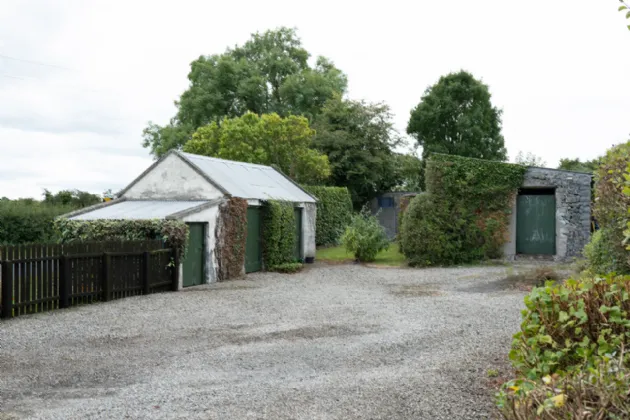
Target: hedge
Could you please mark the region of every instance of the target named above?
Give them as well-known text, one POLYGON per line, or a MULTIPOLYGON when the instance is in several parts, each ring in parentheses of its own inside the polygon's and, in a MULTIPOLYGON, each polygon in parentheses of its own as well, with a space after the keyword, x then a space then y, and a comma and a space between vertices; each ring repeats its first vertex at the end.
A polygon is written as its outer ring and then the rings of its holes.
POLYGON ((46 204, 38 202, 31 203, 18 201, 7 201, 0 201, 0 244, 20 244, 38 242, 47 242, 55 239, 55 230, 53 226, 53 222, 55 218, 61 215, 72 211, 72 207, 46 204))
POLYGON ((96 220, 84 221, 61 218, 53 222, 61 243, 68 243, 78 241, 101 241, 124 240, 149 240, 162 239, 167 247, 178 249, 181 260, 185 256, 188 242, 189 230, 188 226, 183 221, 169 220, 96 220))
POLYGON ((338 244, 341 236, 350 222, 353 209, 351 195, 346 187, 308 186, 303 186, 303 188, 317 198, 316 237, 316 246, 333 245, 338 244))
POLYGON ((450 155, 434 154, 429 157, 425 176, 427 193, 414 197, 404 215, 401 230, 401 248, 411 265, 423 266, 438 265, 450 265, 473 262, 489 258, 501 257, 503 245, 506 241, 509 218, 514 197, 522 183, 527 168, 524 166, 450 155))
POLYGON ((296 262, 295 254, 296 244, 296 221, 293 204, 289 202, 273 201, 268 201, 264 203, 263 212, 263 226, 262 230, 263 254, 263 262, 266 269, 270 271, 274 271, 275 267, 282 266, 286 264, 296 262))

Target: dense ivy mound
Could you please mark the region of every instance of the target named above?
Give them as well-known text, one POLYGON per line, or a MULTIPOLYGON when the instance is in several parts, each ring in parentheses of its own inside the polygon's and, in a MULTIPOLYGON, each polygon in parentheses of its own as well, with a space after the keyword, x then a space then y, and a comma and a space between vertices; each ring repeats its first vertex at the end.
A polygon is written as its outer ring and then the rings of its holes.
POLYGON ((350 193, 346 187, 308 186, 302 186, 305 190, 317 198, 316 241, 317 246, 338 244, 341 236, 350 222, 353 208, 350 193))
POLYGON ((426 174, 426 193, 415 197, 404 214, 400 236, 401 248, 411 265, 422 266, 459 264, 500 257, 507 235, 507 230, 512 203, 526 171, 524 166, 442 154, 433 154, 427 163, 426 174))
POLYGON ((296 263, 295 253, 296 245, 296 221, 293 203, 280 201, 266 201, 263 211, 263 226, 262 230, 263 252, 263 260, 266 270, 273 271, 285 268, 287 264, 296 263))

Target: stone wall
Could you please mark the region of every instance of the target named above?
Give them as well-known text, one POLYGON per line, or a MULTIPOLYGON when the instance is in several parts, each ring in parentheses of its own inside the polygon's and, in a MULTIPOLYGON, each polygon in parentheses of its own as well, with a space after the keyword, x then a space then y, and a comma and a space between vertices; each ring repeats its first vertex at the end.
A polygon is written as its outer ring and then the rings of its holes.
MULTIPOLYGON (((539 168, 529 168, 525 175, 523 188, 554 188, 556 203, 556 260, 563 260, 580 256, 584 247, 590 239, 591 201, 591 174, 539 168)), ((515 195, 509 229, 509 239, 504 248, 505 257, 512 260, 516 253, 516 197, 515 195)))

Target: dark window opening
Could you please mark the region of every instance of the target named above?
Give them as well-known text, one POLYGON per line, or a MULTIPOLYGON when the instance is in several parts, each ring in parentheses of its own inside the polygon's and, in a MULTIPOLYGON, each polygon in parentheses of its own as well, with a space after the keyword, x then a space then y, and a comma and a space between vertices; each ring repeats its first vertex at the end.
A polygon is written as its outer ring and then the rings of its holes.
POLYGON ((393 208, 394 206, 394 199, 391 197, 379 197, 378 199, 378 203, 380 208, 393 208))
POLYGON ((520 188, 518 194, 521 195, 555 195, 555 188, 520 188))

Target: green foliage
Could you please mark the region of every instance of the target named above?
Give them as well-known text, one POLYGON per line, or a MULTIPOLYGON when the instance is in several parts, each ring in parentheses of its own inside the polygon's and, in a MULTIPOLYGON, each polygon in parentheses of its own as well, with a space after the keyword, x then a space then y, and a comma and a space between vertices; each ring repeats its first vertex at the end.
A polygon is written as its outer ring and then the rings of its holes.
POLYGON ((43 194, 44 198, 43 202, 46 204, 60 206, 65 206, 77 209, 86 207, 103 202, 102 199, 99 195, 83 191, 77 190, 64 190, 60 191, 55 194, 51 193, 49 190, 45 189, 43 194))
POLYGON ((423 147, 423 161, 432 153, 442 153, 484 159, 506 161, 507 155, 501 130, 501 110, 492 106, 488 86, 477 80, 469 73, 462 71, 442 76, 438 82, 426 90, 417 107, 412 110, 406 132, 416 139, 418 145, 423 147))
POLYGON ((630 274, 630 267, 628 264, 628 257, 627 252, 622 245, 623 237, 620 233, 608 228, 602 228, 593 234, 590 241, 585 247, 583 252, 586 259, 586 268, 590 274, 605 274, 609 273, 626 274, 630 274))
MULTIPOLYGON (((624 13, 626 17, 626 19, 630 20, 630 5, 626 2, 623 0, 619 0, 621 4, 618 9, 619 11, 624 13)), ((627 26, 630 31, 630 25, 627 25, 627 26)))
POLYGON ((280 266, 284 264, 296 262, 295 254, 296 244, 296 221, 293 204, 288 202, 272 201, 266 201, 263 211, 263 231, 262 235, 263 249, 263 262, 267 270, 271 270, 275 267, 280 266))
POLYGON ((282 118, 276 114, 266 114, 261 116, 251 113, 247 113, 241 117, 226 119, 219 125, 215 122, 199 128, 184 146, 183 151, 196 154, 238 161, 268 165, 273 165, 298 182, 318 182, 330 176, 330 168, 327 157, 309 148, 314 133, 305 117, 293 116, 282 118))
POLYGON ((53 226, 53 222, 55 218, 74 209, 73 207, 66 205, 54 205, 46 204, 33 200, 10 200, 0 200, 0 244, 20 244, 38 242, 47 242, 55 240, 55 231, 53 226))
POLYGON ((181 258, 185 256, 188 242, 189 230, 188 226, 183 221, 169 220, 96 220, 84 221, 61 218, 54 221, 54 226, 61 243, 100 241, 135 240, 150 240, 159 239, 163 240, 167 247, 177 249, 181 258))
POLYGON ((239 277, 243 274, 243 269, 245 262, 247 230, 247 200, 235 197, 231 197, 228 201, 219 207, 220 214, 215 233, 216 243, 215 255, 217 256, 217 275, 218 281, 224 281, 239 277))
POLYGON ((176 103, 178 110, 168 125, 162 127, 152 123, 144 130, 144 147, 150 148, 153 155, 159 157, 174 148, 181 148, 197 128, 228 118, 239 117, 250 111, 256 114, 276 113, 282 116, 301 115, 311 118, 318 114, 327 99, 344 94, 347 84, 346 76, 325 57, 317 57, 315 67, 308 65, 309 54, 302 46, 301 41, 293 29, 281 28, 255 34, 243 45, 228 49, 222 54, 203 56, 192 62, 188 77, 190 85, 176 103))
POLYGON ((347 187, 350 192, 354 206, 358 209, 381 192, 389 190, 399 184, 399 177, 397 163, 392 149, 403 142, 393 127, 392 116, 388 106, 384 104, 369 104, 364 102, 347 100, 337 97, 328 101, 315 121, 313 126, 317 132, 311 146, 327 155, 331 166, 332 174, 328 182, 333 185, 347 187))
POLYGON ((342 187, 312 186, 304 185, 303 188, 317 198, 316 239, 316 245, 321 246, 337 244, 341 236, 350 222, 352 214, 352 202, 348 188, 342 187))
POLYGON ((587 161, 582 162, 579 158, 573 159, 564 158, 560 160, 559 164, 558 169, 572 171, 588 173, 594 173, 599 165, 599 159, 595 159, 587 161))
POLYGON ((524 166, 448 155, 433 154, 427 162, 426 179, 427 192, 413 198, 403 217, 400 234, 401 248, 412 265, 422 266, 459 264, 500 257, 505 241, 512 201, 517 190, 521 186, 526 169, 524 166))
POLYGON ((304 266, 302 263, 296 262, 292 262, 294 263, 286 263, 273 266, 268 269, 270 271, 284 273, 294 273, 298 272, 302 270, 304 266))
POLYGON ((420 192, 424 183, 424 166, 415 151, 407 154, 395 154, 396 165, 398 174, 397 178, 399 183, 392 189, 393 191, 414 192, 420 192))
POLYGON ((546 167, 546 162, 542 158, 530 152, 526 153, 520 151, 515 158, 515 163, 529 167, 546 167))
MULTIPOLYGON (((600 358, 606 357, 610 358, 628 346, 630 339, 630 277, 615 277, 611 275, 603 278, 586 278, 580 281, 569 280, 563 285, 555 285, 550 283, 543 288, 535 288, 525 299, 526 310, 524 310, 521 331, 514 336, 510 358, 517 371, 532 380, 551 374, 578 370, 584 367, 593 367, 600 358)), ((624 362, 630 361, 626 356, 624 362)))
POLYGON ((350 223, 341 238, 341 242, 347 252, 353 254, 357 261, 368 262, 374 261, 378 253, 387 249, 390 245, 385 231, 376 217, 372 215, 366 206, 359 214, 353 215, 350 223))

